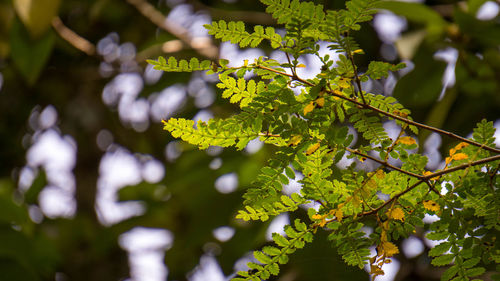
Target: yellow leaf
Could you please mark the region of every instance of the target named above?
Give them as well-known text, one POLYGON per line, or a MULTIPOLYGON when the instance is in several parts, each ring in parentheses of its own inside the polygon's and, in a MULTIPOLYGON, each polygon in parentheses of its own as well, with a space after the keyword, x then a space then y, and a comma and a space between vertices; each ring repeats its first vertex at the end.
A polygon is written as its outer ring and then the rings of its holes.
POLYGON ((315 101, 318 106, 319 107, 323 107, 325 103, 325 99, 322 97, 319 98, 315 100, 317 101, 315 101))
POLYGON ((339 87, 344 88, 349 88, 351 86, 350 83, 350 79, 346 78, 341 78, 338 83, 339 87))
POLYGON ((416 144, 415 138, 414 140, 413 138, 408 136, 404 136, 404 137, 399 138, 397 142, 398 143, 402 143, 408 145, 416 144))
POLYGON ((383 179, 385 176, 385 174, 383 170, 378 170, 376 173, 376 177, 380 179, 383 179))
POLYGON ((352 51, 352 54, 364 54, 364 51, 362 49, 359 49, 352 51))
POLYGON ((323 218, 323 216, 319 214, 314 214, 312 217, 312 219, 317 219, 318 220, 323 218))
MULTIPOLYGON (((425 176, 432 175, 433 173, 429 171, 426 171, 422 174, 425 176)), ((431 178, 431 180, 437 180, 441 177, 439 176, 431 178)))
POLYGON ((320 143, 316 143, 310 146, 309 147, 306 152, 306 155, 310 155, 314 153, 320 146, 320 143))
POLYGON ((404 112, 402 112, 398 110, 394 110, 393 113, 394 114, 402 117, 405 118, 409 115, 408 114, 404 112))
POLYGON ((468 158, 467 154, 463 153, 457 153, 453 155, 452 158, 454 160, 463 160, 468 158))
POLYGON ((455 148, 452 148, 451 150, 450 148, 449 155, 452 156, 456 153, 456 149, 455 148))
POLYGON ((388 219, 399 220, 403 222, 404 222, 404 213, 402 209, 400 208, 395 208, 393 209, 392 209, 387 212, 387 216, 390 218, 388 219))
POLYGON ((305 117, 306 114, 307 116, 307 113, 311 112, 315 107, 314 102, 312 101, 306 106, 305 107, 303 111, 305 117))
POLYGON ((244 61, 244 65, 245 67, 248 66, 248 61, 246 58, 244 61))
POLYGON ((304 68, 307 67, 303 64, 299 64, 295 67, 300 68, 304 68))
POLYGON ((425 200, 423 203, 425 209, 436 212, 440 210, 440 208, 439 204, 438 204, 432 200, 425 200))
POLYGON ((343 212, 340 208, 336 210, 335 209, 335 214, 334 214, 338 221, 341 222, 343 218, 343 212))
POLYGON ((387 257, 391 257, 399 253, 399 251, 398 247, 394 244, 386 241, 382 243, 381 248, 383 253, 381 254, 384 255, 387 257))
POLYGON ((371 189, 375 189, 377 186, 377 184, 375 180, 371 179, 365 184, 371 189))
POLYGON ((288 144, 289 148, 291 146, 295 146, 299 143, 301 142, 302 138, 302 136, 300 135, 292 135, 291 139, 289 140, 288 144))

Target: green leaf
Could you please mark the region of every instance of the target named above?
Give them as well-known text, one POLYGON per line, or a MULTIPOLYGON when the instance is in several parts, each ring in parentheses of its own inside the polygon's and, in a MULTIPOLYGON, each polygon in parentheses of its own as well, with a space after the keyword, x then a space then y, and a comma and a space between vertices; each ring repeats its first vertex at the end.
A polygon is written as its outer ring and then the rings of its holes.
POLYGON ((270 273, 273 275, 278 275, 280 270, 279 267, 280 266, 276 263, 271 263, 273 264, 269 264, 268 268, 270 273))
POLYGON ((431 232, 426 235, 426 238, 432 240, 436 241, 445 239, 451 234, 448 232, 431 232))
POLYGON ((262 249, 264 253, 270 256, 276 256, 280 254, 281 252, 278 248, 271 246, 264 246, 262 249))
POLYGON ((268 256, 262 252, 260 251, 254 251, 254 257, 260 262, 264 264, 268 264, 272 262, 272 259, 268 256))
POLYGON ((295 179, 295 173, 292 168, 291 168, 287 166, 285 169, 285 172, 287 176, 291 179, 295 179))
POLYGON ((428 255, 432 257, 441 255, 443 254, 450 249, 451 245, 451 243, 449 242, 444 242, 436 246, 430 250, 428 255))
POLYGON ((454 254, 445 254, 447 255, 440 256, 433 259, 431 263, 435 266, 442 266, 450 264, 453 260, 454 258, 454 254))
POLYGON ((453 265, 444 272, 441 276, 441 281, 447 281, 454 277, 457 273, 459 270, 459 269, 458 265, 453 265))
POLYGON ((14 64, 25 79, 29 85, 33 85, 37 80, 40 75, 50 56, 55 40, 55 34, 51 31, 47 32, 41 37, 37 39, 31 39, 28 33, 19 20, 14 20, 10 32, 10 46, 12 59, 14 64))
POLYGON ((481 267, 476 268, 468 269, 465 273, 466 276, 471 277, 480 275, 484 273, 485 272, 485 268, 481 267))
POLYGON ((273 239, 277 245, 281 247, 285 247, 289 245, 290 243, 286 238, 277 233, 273 233, 272 236, 273 239))
POLYGON ((476 257, 465 261, 462 265, 462 267, 466 268, 470 268, 474 266, 479 263, 479 262, 481 259, 480 257, 476 257))

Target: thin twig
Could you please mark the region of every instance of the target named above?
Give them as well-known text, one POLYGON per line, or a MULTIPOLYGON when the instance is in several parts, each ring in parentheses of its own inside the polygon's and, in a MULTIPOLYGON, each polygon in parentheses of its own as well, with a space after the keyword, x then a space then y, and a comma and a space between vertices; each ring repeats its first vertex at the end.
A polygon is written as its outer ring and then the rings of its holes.
POLYGON ((357 217, 362 216, 367 216, 376 213, 383 208, 392 202, 396 200, 400 197, 412 190, 416 187, 424 182, 423 180, 419 180, 419 181, 403 191, 397 194, 393 197, 385 202, 381 205, 373 210, 363 213, 357 217))
POLYGON ((62 21, 59 17, 54 17, 51 22, 54 29, 60 37, 65 40, 74 47, 79 50, 90 56, 94 56, 96 53, 96 49, 95 45, 90 42, 73 31, 64 25, 62 21))
POLYGON ((498 160, 500 160, 500 155, 497 155, 485 158, 469 163, 467 163, 460 165, 444 170, 427 175, 422 177, 422 179, 426 180, 446 174, 459 170, 478 165, 498 160))
POLYGON ((351 52, 349 52, 349 58, 351 62, 353 69, 356 83, 358 87, 359 92, 359 96, 360 96, 364 104, 367 104, 363 94, 362 91, 361 82, 359 78, 358 71, 357 73, 357 68, 355 64, 353 56, 351 52))
POLYGON ((188 0, 187 2, 192 5, 195 11, 201 11, 206 10, 210 15, 212 19, 217 20, 221 19, 227 21, 242 21, 248 24, 255 24, 268 26, 271 25, 276 25, 276 20, 272 18, 270 14, 262 12, 252 11, 230 10, 226 10, 214 8, 206 5, 197 0, 188 0))
POLYGON ((354 149, 348 148, 350 147, 345 147, 346 150, 352 153, 369 159, 385 166, 392 169, 410 176, 420 179, 424 179, 424 177, 423 175, 419 175, 408 171, 403 170, 399 168, 384 161, 378 159, 367 154, 365 154, 354 149))
POLYGON ((203 56, 212 59, 218 59, 219 51, 217 47, 209 40, 201 42, 195 38, 192 38, 187 30, 183 27, 172 21, 167 18, 151 4, 144 0, 125 0, 130 4, 134 6, 141 14, 147 18, 156 25, 170 33, 203 56))

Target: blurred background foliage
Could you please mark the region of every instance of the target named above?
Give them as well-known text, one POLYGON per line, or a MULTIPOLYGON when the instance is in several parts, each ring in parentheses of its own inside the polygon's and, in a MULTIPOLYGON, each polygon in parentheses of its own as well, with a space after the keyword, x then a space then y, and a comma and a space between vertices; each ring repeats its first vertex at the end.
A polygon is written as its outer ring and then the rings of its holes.
MULTIPOLYGON (((265 7, 256 0, 188 0, 184 1, 108 0, 0 0, 0 117, 0 176, 0 280, 124 280, 132 276, 132 280, 160 280, 167 275, 169 280, 222 280, 207 271, 206 257, 215 257, 225 277, 231 275, 249 252, 265 245, 269 223, 244 223, 233 218, 242 201, 241 196, 272 151, 271 146, 238 152, 232 149, 202 151, 174 140, 163 130, 159 120, 173 114, 189 118, 211 115, 222 117, 235 113, 238 109, 221 99, 209 76, 167 73, 161 77, 144 63, 145 59, 165 55, 214 59, 227 56, 217 42, 206 38, 200 23, 221 19, 245 21, 249 24, 275 25, 274 19, 263 13, 265 7), (142 272, 134 257, 139 252, 126 245, 124 233, 144 229, 166 229, 173 239, 152 247, 163 260, 169 271, 156 275, 148 273, 148 259, 142 263, 142 272), (112 219, 96 203, 111 183, 105 180, 106 172, 118 178, 110 200, 137 203, 135 210, 112 219), (133 180, 123 180, 135 172, 118 165, 106 166, 104 158, 123 153, 143 171, 133 180), (237 178, 237 189, 230 188, 213 188, 222 175, 237 178), (229 240, 225 241, 213 233, 220 226, 228 226, 229 240), (45 136, 56 136, 49 146, 40 146, 45 136), (65 191, 66 197, 54 197, 49 190, 65 191), (183 92, 177 100, 164 97, 183 92), (50 154, 41 160, 36 155, 45 152, 50 154), (67 161, 51 164, 61 157, 67 161), (70 180, 58 179, 62 174, 70 180), (149 164, 157 169, 147 170, 149 164)), ((404 61, 410 66, 379 84, 365 85, 374 92, 394 95, 411 110, 415 120, 467 136, 475 123, 484 118, 495 120, 500 117, 500 20, 497 3, 480 0, 457 1, 430 0, 422 2, 385 2, 380 6, 386 9, 356 35, 366 53, 357 63, 364 70, 371 60, 404 61), (378 26, 379 16, 399 19, 400 28, 387 37, 378 26)), ((314 243, 305 250, 296 253, 282 272, 280 280, 369 280, 366 272, 344 266, 324 237, 319 234, 314 243)), ((439 280, 440 269, 432 268, 424 252, 412 257, 398 254, 400 267, 395 280, 439 280)), ((344 7, 344 1, 315 1, 330 9, 344 7)), ((446 151, 451 144, 445 137, 439 149, 446 151)), ((423 131, 419 137, 421 144, 429 135, 423 131)), ((262 55, 271 55, 271 49, 262 48, 262 55)), ((417 239, 423 240, 423 232, 415 234, 417 239)))

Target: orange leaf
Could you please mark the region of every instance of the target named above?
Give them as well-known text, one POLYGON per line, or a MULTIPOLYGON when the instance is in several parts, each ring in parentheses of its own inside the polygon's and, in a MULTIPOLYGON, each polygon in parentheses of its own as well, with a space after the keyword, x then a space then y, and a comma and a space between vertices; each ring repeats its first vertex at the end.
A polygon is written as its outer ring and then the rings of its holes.
POLYGON ((462 142, 457 145, 455 147, 456 150, 460 150, 468 146, 470 144, 463 142, 462 142))
POLYGON ((468 158, 467 154, 463 153, 457 153, 453 155, 452 158, 454 160, 463 160, 468 158))
POLYGON ((385 176, 385 174, 383 170, 378 170, 376 173, 376 177, 380 179, 383 179, 385 176))
POLYGON ((450 157, 446 157, 445 160, 446 165, 448 165, 452 160, 452 158, 450 157))
POLYGON ((402 143, 408 145, 416 144, 416 140, 411 137, 407 136, 403 137, 402 137, 398 139, 397 143, 402 143))

